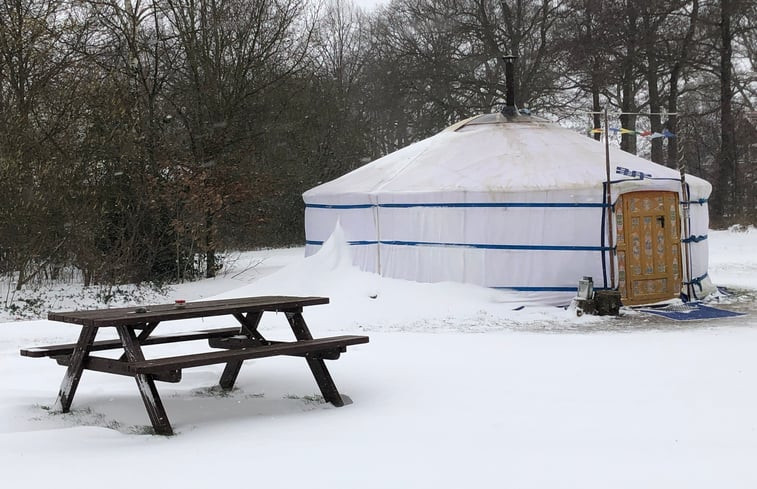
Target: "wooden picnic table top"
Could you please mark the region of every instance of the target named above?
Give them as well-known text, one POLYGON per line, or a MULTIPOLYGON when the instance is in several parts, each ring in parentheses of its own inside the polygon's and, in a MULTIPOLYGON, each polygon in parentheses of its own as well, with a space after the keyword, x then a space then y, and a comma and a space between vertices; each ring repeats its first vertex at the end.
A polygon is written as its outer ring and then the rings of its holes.
POLYGON ((285 312, 296 311, 305 306, 324 304, 329 303, 329 299, 325 297, 258 296, 233 299, 226 299, 207 301, 188 302, 182 307, 178 307, 174 304, 165 304, 106 309, 72 311, 60 312, 51 312, 47 315, 49 320, 78 324, 83 326, 98 327, 133 325, 172 320, 264 311, 285 312))

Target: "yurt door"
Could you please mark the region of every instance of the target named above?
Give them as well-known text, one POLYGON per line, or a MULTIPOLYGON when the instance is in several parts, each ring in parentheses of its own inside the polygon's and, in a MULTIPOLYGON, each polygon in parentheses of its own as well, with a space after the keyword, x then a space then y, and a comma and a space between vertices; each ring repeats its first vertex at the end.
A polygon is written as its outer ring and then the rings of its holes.
POLYGON ((681 288, 681 244, 678 194, 674 192, 643 191, 623 194, 618 198, 615 209, 617 236, 617 252, 619 287, 624 306, 646 304, 679 297, 681 288))

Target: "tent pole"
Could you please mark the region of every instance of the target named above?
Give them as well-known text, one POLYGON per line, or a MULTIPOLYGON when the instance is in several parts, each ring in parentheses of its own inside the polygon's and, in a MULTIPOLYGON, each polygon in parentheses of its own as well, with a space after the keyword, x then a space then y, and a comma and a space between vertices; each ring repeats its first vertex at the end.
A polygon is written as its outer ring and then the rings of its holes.
POLYGON ((382 265, 381 258, 381 231, 380 233, 381 228, 379 220, 379 211, 378 198, 376 198, 374 209, 375 214, 376 230, 377 235, 376 236, 377 241, 376 248, 377 272, 378 276, 382 274, 381 266, 382 265))
POLYGON ((686 167, 684 146, 683 143, 684 124, 679 131, 678 150, 678 170, 680 174, 681 186, 681 195, 683 202, 681 206, 682 213, 681 218, 681 235, 682 244, 681 249, 682 255, 682 269, 686 269, 683 275, 689 302, 694 299, 694 293, 692 281, 693 274, 692 269, 690 233, 690 193, 685 179, 686 167))
POLYGON ((607 230, 609 250, 610 286, 611 290, 615 290, 615 268, 613 252, 614 250, 613 227, 613 218, 611 192, 610 155, 609 157, 609 130, 607 106, 604 109, 604 127, 605 145, 606 167, 606 201, 608 208, 607 217, 607 230))

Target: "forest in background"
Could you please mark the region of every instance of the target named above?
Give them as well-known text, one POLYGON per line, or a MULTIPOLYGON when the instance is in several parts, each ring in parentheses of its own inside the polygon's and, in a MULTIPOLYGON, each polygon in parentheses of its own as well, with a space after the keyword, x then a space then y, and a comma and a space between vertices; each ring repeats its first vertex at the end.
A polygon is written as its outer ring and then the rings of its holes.
POLYGON ((666 1, 636 0, 396 0, 368 13, 346 0, 317 3, 306 0, 0 0, 0 231, 0 276, 10 277, 18 289, 37 280, 60 280, 73 273, 86 284, 181 281, 217 273, 225 250, 296 244, 304 242, 302 192, 470 116, 500 110, 505 99, 504 55, 516 55, 516 106, 588 134, 602 122, 589 112, 625 113, 609 125, 640 131, 674 133, 674 138, 641 139, 631 133, 616 136, 622 149, 708 179, 715 187, 709 204, 712 226, 757 222, 757 0, 666 1))

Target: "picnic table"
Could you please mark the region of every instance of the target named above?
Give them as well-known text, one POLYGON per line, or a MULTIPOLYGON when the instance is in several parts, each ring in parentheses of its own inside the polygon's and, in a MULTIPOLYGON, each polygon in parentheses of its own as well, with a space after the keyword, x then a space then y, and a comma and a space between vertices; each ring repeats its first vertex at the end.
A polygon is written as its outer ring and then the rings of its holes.
POLYGON ((303 307, 328 303, 330 299, 323 297, 264 296, 233 299, 121 308, 48 313, 48 320, 81 325, 81 332, 77 343, 33 347, 22 349, 19 354, 30 357, 51 357, 66 368, 54 409, 68 413, 84 369, 134 377, 155 432, 164 435, 174 434, 154 381, 180 382, 182 369, 215 364, 226 364, 219 383, 223 389, 232 390, 244 360, 284 355, 304 357, 325 400, 338 407, 343 406, 344 402, 323 360, 336 360, 349 346, 369 342, 368 336, 345 335, 314 339, 302 315, 303 307), (151 335, 162 322, 212 316, 233 316, 239 326, 155 336, 151 335), (148 359, 143 352, 143 346, 191 341, 206 340, 214 350, 182 355, 148 359), (266 339, 258 328, 264 312, 284 313, 293 333, 296 341, 273 341, 266 339), (94 341, 100 328, 115 328, 119 339, 94 341), (92 355, 92 352, 123 349, 123 353, 118 359, 92 355))

